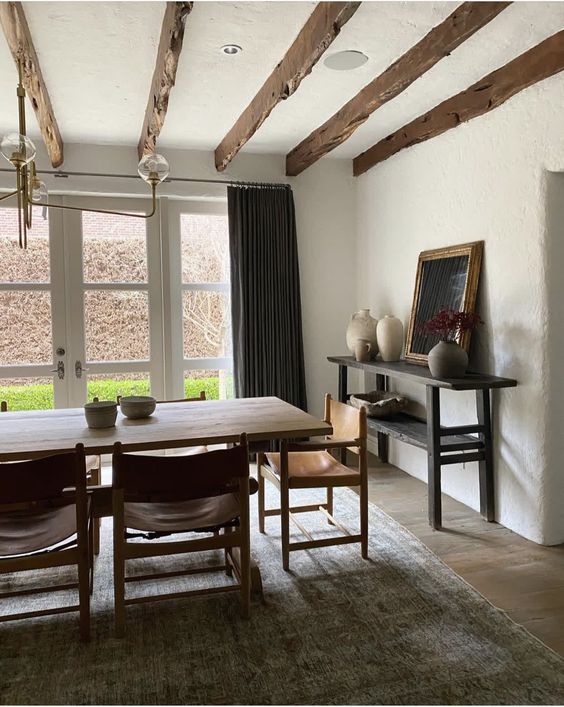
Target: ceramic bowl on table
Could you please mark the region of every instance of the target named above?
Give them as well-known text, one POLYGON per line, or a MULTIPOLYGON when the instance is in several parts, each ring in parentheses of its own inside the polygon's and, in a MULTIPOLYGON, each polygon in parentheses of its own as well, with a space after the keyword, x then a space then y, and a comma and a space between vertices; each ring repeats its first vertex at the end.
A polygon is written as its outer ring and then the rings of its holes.
POLYGON ((96 401, 85 404, 84 408, 86 420, 88 427, 94 429, 114 427, 117 416, 117 403, 114 401, 96 401))
POLYGON ((130 419, 141 419, 149 417, 154 411, 156 407, 156 399, 150 396, 122 396, 120 399, 120 406, 122 414, 130 419))

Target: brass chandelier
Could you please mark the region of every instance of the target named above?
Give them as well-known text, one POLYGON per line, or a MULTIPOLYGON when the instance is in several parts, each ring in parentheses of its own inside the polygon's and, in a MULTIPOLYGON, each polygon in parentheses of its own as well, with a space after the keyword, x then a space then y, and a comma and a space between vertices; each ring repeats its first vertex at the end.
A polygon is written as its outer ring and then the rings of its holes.
POLYGON ((13 197, 17 198, 19 244, 20 248, 27 248, 27 232, 32 229, 32 206, 43 206, 43 217, 46 218, 46 208, 53 208, 101 213, 148 219, 155 214, 157 205, 156 192, 158 184, 165 180, 169 173, 169 164, 163 156, 155 153, 145 155, 138 164, 138 174, 150 185, 152 198, 151 210, 147 213, 135 213, 61 205, 49 203, 46 184, 38 178, 34 159, 36 154, 36 147, 26 134, 25 98, 26 94, 22 80, 22 65, 18 63, 19 79, 17 89, 19 132, 5 135, 0 141, 0 153, 16 169, 16 189, 0 197, 0 201, 13 197))

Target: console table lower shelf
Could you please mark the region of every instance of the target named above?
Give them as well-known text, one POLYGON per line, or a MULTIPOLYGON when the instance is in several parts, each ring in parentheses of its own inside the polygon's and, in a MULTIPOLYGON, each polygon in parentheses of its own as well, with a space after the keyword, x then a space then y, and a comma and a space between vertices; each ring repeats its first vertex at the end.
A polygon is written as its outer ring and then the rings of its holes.
POLYGON ((377 361, 360 362, 348 357, 328 357, 328 361, 339 364, 339 398, 343 403, 348 399, 347 384, 347 367, 354 367, 376 375, 378 390, 388 390, 388 376, 425 384, 427 420, 422 420, 406 414, 401 414, 389 419, 367 418, 368 430, 377 433, 379 459, 384 462, 388 462, 388 436, 427 451, 428 489, 428 509, 430 525, 439 530, 442 526, 441 487, 441 470, 443 466, 469 462, 479 462, 480 512, 487 521, 495 521, 493 450, 490 391, 496 388, 517 386, 516 380, 473 373, 456 380, 434 379, 426 368, 404 362, 385 363, 377 361), (440 424, 440 388, 454 390, 475 391, 477 423, 445 427, 440 424))

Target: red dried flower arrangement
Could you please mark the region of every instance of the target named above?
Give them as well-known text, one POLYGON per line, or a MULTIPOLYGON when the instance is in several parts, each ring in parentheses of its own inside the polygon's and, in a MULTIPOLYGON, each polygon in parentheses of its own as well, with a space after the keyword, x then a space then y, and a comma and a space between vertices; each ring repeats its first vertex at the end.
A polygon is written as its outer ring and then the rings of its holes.
POLYGON ((464 332, 473 330, 480 324, 484 323, 478 314, 454 310, 446 308, 441 308, 431 319, 420 325, 420 330, 425 333, 438 336, 443 341, 459 343, 461 336, 464 332))

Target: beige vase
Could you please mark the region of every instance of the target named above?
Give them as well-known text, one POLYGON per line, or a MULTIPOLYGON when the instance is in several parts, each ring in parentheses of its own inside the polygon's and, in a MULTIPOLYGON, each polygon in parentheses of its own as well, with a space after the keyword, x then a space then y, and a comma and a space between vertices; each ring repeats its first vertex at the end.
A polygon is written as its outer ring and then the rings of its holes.
POLYGON ((367 307, 366 309, 361 309, 352 315, 346 333, 346 344, 351 354, 355 355, 355 347, 357 339, 362 339, 367 341, 371 344, 370 357, 375 358, 378 351, 376 332, 377 320, 370 316, 370 311, 367 307))
POLYGON ((403 324, 396 316, 386 315, 384 318, 379 320, 376 328, 378 346, 382 360, 386 362, 391 362, 400 360, 401 355, 403 348, 403 324))

